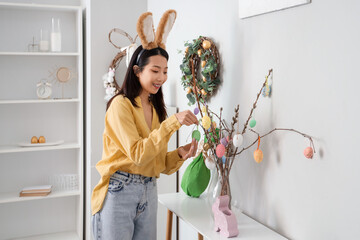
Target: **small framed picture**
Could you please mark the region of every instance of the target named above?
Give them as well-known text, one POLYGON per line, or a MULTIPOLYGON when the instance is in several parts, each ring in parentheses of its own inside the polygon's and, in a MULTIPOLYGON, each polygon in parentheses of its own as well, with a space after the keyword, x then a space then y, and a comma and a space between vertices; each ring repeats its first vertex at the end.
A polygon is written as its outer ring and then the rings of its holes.
POLYGON ((310 4, 311 0, 239 0, 239 17, 243 19, 267 13, 281 10, 306 4, 310 4))

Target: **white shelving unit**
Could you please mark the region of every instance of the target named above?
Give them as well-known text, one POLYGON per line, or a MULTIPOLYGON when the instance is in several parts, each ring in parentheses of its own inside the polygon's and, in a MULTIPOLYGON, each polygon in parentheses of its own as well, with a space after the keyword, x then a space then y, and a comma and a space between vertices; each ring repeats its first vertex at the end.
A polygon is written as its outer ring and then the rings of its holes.
POLYGON ((69 6, 0 2, 0 133, 0 239, 20 239, 73 240, 83 239, 83 171, 83 63, 82 40, 82 8, 77 6, 69 6), (28 186, 50 184, 49 180, 51 176, 59 174, 77 174, 79 181, 79 189, 68 191, 53 191, 48 196, 40 197, 18 197, 21 189, 28 186), (46 29, 50 35, 52 17, 60 18, 61 22, 62 46, 62 52, 27 52, 28 45, 35 36, 35 43, 39 42, 40 29, 46 29), (39 81, 45 78, 52 82, 52 96, 46 100, 37 99, 36 86, 39 81), (52 146, 21 147, 18 143, 29 142, 32 136, 45 136, 47 142, 65 141, 61 144, 52 146), (55 81, 55 77, 51 74, 61 67, 67 67, 74 73, 74 77, 67 83, 63 85, 55 81), (62 99, 62 90, 65 94, 62 99))

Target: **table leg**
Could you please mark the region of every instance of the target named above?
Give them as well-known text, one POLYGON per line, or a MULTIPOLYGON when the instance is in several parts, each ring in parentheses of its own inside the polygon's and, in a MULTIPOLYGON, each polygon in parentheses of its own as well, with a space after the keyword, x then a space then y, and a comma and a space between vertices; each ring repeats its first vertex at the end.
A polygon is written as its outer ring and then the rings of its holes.
POLYGON ((169 210, 168 209, 167 216, 167 225, 166 236, 166 240, 171 240, 172 234, 172 226, 173 212, 172 212, 169 210))
POLYGON ((203 240, 203 238, 202 234, 198 233, 198 240, 203 240))

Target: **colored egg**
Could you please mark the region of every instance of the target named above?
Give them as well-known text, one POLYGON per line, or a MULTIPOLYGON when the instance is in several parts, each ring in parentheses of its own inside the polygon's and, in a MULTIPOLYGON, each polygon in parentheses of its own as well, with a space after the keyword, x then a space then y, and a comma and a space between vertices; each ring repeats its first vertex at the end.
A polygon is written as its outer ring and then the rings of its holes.
POLYGON ((198 130, 194 130, 192 133, 192 138, 195 138, 198 142, 200 140, 201 136, 200 132, 198 130))
POLYGON ((309 159, 312 159, 313 155, 313 149, 310 147, 306 147, 308 148, 305 148, 304 152, 304 156, 309 159))
POLYGON ((222 156, 222 161, 224 165, 226 162, 226 157, 224 156, 222 156))
POLYGON ((199 112, 199 108, 197 106, 194 110, 194 113, 196 116, 199 112))
POLYGON ((210 146, 208 143, 205 143, 203 147, 204 150, 207 151, 209 150, 210 146))
POLYGON ((201 108, 202 112, 206 113, 206 106, 204 106, 201 108))
POLYGON ((209 157, 205 159, 205 164, 208 169, 213 170, 216 166, 215 167, 215 162, 209 157))
POLYGON ((263 159, 263 153, 260 149, 256 149, 258 150, 254 151, 254 160, 258 163, 260 163, 263 159))
POLYGON ((256 121, 257 120, 253 119, 251 120, 250 121, 249 126, 252 128, 256 126, 256 121))
POLYGON ((243 135, 241 134, 236 134, 235 136, 234 134, 232 141, 233 141, 233 145, 236 147, 240 147, 242 145, 243 141, 243 135))
POLYGON ((202 43, 202 47, 206 50, 210 48, 211 46, 211 42, 207 40, 204 40, 202 43))
POLYGON ((214 128, 218 127, 217 126, 216 122, 212 122, 214 128))
POLYGON ((216 150, 216 154, 220 159, 225 153, 225 146, 221 144, 220 144, 218 145, 217 145, 216 150))
POLYGON ((209 116, 205 115, 202 119, 202 127, 203 125, 204 129, 208 129, 209 128, 211 124, 211 120, 209 116))
POLYGON ((228 143, 229 142, 225 139, 227 138, 222 138, 220 141, 222 145, 224 145, 226 147, 228 143))

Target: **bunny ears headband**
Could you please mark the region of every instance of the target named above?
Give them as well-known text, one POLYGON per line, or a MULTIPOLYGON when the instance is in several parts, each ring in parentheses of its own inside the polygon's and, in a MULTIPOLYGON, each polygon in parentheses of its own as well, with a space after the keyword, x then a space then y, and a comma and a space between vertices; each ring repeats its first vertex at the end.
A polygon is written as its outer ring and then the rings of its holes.
POLYGON ((155 48, 160 47, 164 49, 166 48, 165 46, 166 40, 170 31, 171 30, 176 18, 176 10, 167 10, 163 15, 161 19, 157 28, 156 32, 155 34, 152 13, 150 12, 143 13, 139 18, 137 24, 137 29, 138 35, 141 41, 143 48, 149 50, 155 48))

